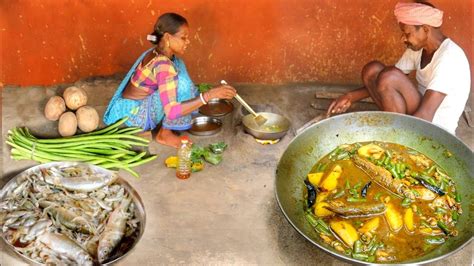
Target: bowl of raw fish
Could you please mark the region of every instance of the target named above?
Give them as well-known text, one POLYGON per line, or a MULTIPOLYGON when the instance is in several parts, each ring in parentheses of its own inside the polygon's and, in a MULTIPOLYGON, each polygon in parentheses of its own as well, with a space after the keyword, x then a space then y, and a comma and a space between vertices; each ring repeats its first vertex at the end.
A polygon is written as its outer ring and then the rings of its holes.
POLYGON ((105 265, 113 263, 123 258, 132 251, 143 235, 146 219, 145 209, 141 199, 136 190, 131 187, 129 183, 115 172, 90 164, 71 162, 52 162, 31 167, 12 178, 0 191, 0 217, 1 237, 8 247, 30 264, 41 265, 63 265, 68 264, 91 265, 105 265))

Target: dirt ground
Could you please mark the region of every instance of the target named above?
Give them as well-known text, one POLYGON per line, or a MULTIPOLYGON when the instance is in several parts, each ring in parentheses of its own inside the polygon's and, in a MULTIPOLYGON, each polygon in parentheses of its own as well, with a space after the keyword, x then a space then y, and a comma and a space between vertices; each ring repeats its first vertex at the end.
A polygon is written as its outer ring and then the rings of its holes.
MULTIPOLYGON (((138 192, 144 203, 147 216, 145 232, 135 249, 116 265, 197 264, 237 264, 298 265, 305 264, 342 265, 346 264, 314 246, 304 238, 287 222, 277 204, 274 189, 274 175, 277 162, 295 134, 296 130, 315 116, 324 114, 330 99, 315 99, 315 91, 344 91, 354 86, 332 86, 312 84, 296 84, 273 86, 249 84, 237 84, 238 93, 259 111, 265 110, 285 115, 292 123, 291 131, 277 144, 264 146, 256 142, 253 137, 243 132, 239 118, 243 115, 240 106, 234 101, 234 113, 223 118, 223 128, 220 133, 207 137, 190 136, 194 142, 202 145, 223 140, 230 146, 224 153, 224 161, 218 166, 206 165, 204 171, 192 174, 190 179, 184 181, 176 179, 173 169, 166 168, 163 163, 166 158, 177 153, 174 149, 152 142, 149 147, 150 153, 157 154, 159 159, 136 168, 142 179, 136 179, 124 171, 120 173, 138 192)), ((48 98, 60 94, 70 83, 52 87, 4 88, 2 92, 2 136, 4 140, 9 128, 27 126, 35 135, 49 137, 57 136, 57 123, 46 120, 43 115, 43 108, 48 98)), ((86 89, 89 96, 88 104, 96 108, 101 116, 120 79, 113 77, 81 81, 74 84, 86 89)), ((16 174, 36 164, 32 161, 13 161, 10 157, 9 149, 2 140, 2 186, 16 174)), ((455 254, 437 262, 432 265, 471 265, 473 244, 471 243, 455 254)), ((2 242, 0 242, 0 265, 27 265, 2 242)), ((474 129, 467 126, 466 119, 462 118, 456 135, 473 150, 474 144, 473 135, 474 129)), ((360 103, 353 110, 376 110, 375 106, 370 103, 360 103)))

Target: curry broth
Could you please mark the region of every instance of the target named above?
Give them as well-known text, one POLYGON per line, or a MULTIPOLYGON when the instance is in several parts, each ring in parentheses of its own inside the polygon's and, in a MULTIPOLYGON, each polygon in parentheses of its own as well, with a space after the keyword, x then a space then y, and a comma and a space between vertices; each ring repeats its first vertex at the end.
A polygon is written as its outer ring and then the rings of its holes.
MULTIPOLYGON (((308 175, 305 197, 308 205, 312 194, 316 194, 315 202, 307 210, 307 218, 324 241, 340 252, 351 256, 356 259, 372 262, 393 262, 409 260, 423 255, 438 247, 446 238, 457 234, 453 217, 455 211, 459 216, 462 212, 459 202, 453 203, 455 195, 455 186, 449 176, 441 176, 449 180, 449 186, 443 185, 443 191, 435 190, 433 185, 425 187, 416 174, 422 173, 428 175, 433 171, 445 174, 443 170, 427 157, 402 145, 378 142, 366 142, 340 146, 315 164, 308 175), (362 158, 361 150, 369 150, 367 146, 378 153, 362 158), (385 182, 374 178, 373 171, 385 177, 385 182), (439 226, 439 222, 447 226, 450 232, 444 232, 439 226), (338 182, 332 182, 335 176, 338 182), (378 224, 374 230, 372 224, 378 224), (365 231, 372 226, 372 230, 365 231), (361 196, 363 189, 365 194, 361 196), (446 201, 449 205, 443 205, 446 201)), ((434 174, 431 179, 436 179, 439 175, 434 174)))

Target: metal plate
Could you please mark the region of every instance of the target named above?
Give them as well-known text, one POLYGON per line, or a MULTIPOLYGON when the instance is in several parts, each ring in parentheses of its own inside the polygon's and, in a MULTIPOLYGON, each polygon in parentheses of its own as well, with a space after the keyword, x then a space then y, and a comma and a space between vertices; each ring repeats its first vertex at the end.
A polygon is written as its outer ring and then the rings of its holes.
MULTIPOLYGON (((108 265, 114 263, 123 258, 132 251, 141 238, 144 232, 146 221, 146 216, 144 206, 142 201, 136 190, 134 190, 126 180, 119 176, 113 184, 118 184, 122 185, 132 198, 133 202, 135 205, 135 215, 140 221, 138 230, 136 230, 134 234, 126 238, 122 239, 122 242, 126 241, 130 242, 125 250, 114 250, 111 254, 108 260, 101 265, 108 265)), ((11 179, 0 191, 0 203, 10 190, 15 188, 17 184, 16 180, 26 175, 28 175, 41 169, 53 167, 66 167, 80 165, 86 165, 95 172, 111 175, 112 171, 99 167, 94 165, 74 162, 53 162, 34 166, 20 173, 11 179)), ((4 234, 1 233, 4 243, 22 258, 31 265, 44 265, 22 254, 4 238, 4 234)), ((100 264, 94 259, 94 265, 100 264)))
POLYGON ((219 132, 222 128, 222 123, 220 119, 212 117, 205 116, 201 116, 199 117, 193 118, 192 122, 192 126, 189 132, 194 135, 202 136, 206 136, 213 135, 219 132))
POLYGON ((229 101, 224 99, 210 99, 207 105, 203 105, 203 106, 199 108, 199 112, 204 115, 207 116, 218 117, 226 115, 232 112, 234 108, 233 104, 229 101))

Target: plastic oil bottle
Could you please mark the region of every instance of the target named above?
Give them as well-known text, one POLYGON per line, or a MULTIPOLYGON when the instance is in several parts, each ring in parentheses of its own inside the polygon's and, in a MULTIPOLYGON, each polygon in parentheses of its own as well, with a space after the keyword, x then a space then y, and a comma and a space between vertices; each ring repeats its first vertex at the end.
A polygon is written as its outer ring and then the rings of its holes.
POLYGON ((191 161, 191 155, 192 145, 188 137, 187 136, 183 136, 182 138, 181 136, 181 144, 178 150, 177 157, 178 157, 178 161, 176 171, 176 176, 180 179, 186 179, 190 177, 191 173, 192 162, 191 161))

